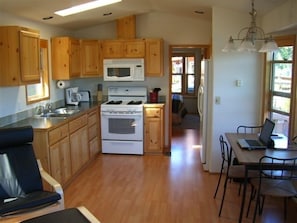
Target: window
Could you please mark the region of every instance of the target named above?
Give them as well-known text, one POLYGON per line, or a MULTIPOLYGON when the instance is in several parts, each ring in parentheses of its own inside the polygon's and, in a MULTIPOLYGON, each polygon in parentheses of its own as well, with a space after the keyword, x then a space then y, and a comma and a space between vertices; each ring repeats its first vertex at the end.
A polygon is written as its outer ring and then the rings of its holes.
POLYGON ((289 137, 293 128, 294 118, 294 102, 295 98, 294 93, 293 86, 295 86, 294 81, 296 82, 293 74, 294 72, 294 55, 295 37, 293 38, 287 38, 286 40, 282 39, 278 41, 276 40, 279 46, 279 50, 273 53, 267 54, 268 76, 269 81, 266 82, 266 87, 269 91, 267 101, 267 113, 268 117, 274 121, 276 125, 274 130, 275 132, 284 134, 289 137))
POLYGON ((171 57, 172 64, 172 93, 177 93, 187 95, 195 95, 196 87, 196 74, 195 55, 193 54, 188 55, 184 54, 176 54, 171 57))
POLYGON ((49 82, 48 61, 48 41, 46 40, 40 40, 40 83, 36 84, 26 85, 26 92, 27 104, 31 104, 39 101, 49 99, 49 82))
POLYGON ((280 132, 288 136, 289 128, 289 124, 291 105, 291 100, 292 72, 293 46, 283 46, 279 48, 279 52, 273 53, 271 63, 271 82, 270 115, 271 119, 275 121, 276 125, 276 131, 280 132))

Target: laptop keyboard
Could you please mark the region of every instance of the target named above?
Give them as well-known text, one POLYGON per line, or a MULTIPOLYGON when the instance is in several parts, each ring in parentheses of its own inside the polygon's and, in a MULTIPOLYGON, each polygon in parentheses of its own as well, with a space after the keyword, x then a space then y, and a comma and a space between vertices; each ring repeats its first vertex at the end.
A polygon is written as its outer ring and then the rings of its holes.
POLYGON ((246 140, 247 143, 251 146, 260 146, 261 145, 258 141, 254 140, 246 140))

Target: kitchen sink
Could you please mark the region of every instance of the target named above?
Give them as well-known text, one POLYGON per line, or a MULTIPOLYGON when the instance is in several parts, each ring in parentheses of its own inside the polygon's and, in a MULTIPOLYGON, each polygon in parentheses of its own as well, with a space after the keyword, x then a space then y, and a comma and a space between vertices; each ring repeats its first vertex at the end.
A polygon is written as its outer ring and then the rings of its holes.
POLYGON ((79 112, 81 110, 77 109, 73 109, 64 107, 60 108, 58 108, 53 111, 54 112, 49 112, 38 115, 36 115, 33 117, 40 118, 66 118, 79 112))
POLYGON ((73 109, 64 107, 60 108, 55 109, 54 113, 57 114, 64 115, 62 114, 67 115, 71 115, 79 112, 81 110, 77 109, 73 109))
POLYGON ((49 113, 38 115, 37 116, 37 117, 46 118, 56 118, 60 117, 64 118, 70 116, 69 114, 63 114, 53 113, 49 112, 49 113))

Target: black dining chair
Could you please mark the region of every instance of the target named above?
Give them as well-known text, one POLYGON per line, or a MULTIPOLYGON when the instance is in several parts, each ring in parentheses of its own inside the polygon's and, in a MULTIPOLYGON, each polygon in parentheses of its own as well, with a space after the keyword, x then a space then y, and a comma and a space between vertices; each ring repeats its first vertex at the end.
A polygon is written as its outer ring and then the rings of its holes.
POLYGON ((222 198, 219 212, 219 216, 221 216, 221 214, 225 197, 227 186, 227 184, 228 180, 232 180, 236 179, 240 184, 240 186, 239 191, 241 187, 241 185, 245 177, 245 170, 243 165, 231 165, 231 152, 227 143, 222 135, 220 135, 219 139, 221 152, 221 156, 222 160, 220 173, 217 185, 214 196, 215 199, 219 188, 222 176, 225 172, 225 178, 223 194, 222 198))
POLYGON ((244 134, 251 133, 260 133, 262 129, 263 125, 252 126, 250 125, 239 125, 237 128, 237 133, 246 133, 244 134))
MULTIPOLYGON (((256 126, 248 125, 239 125, 236 129, 236 131, 237 133, 252 134, 260 133, 262 129, 263 125, 254 125, 256 126)), ((237 161, 236 156, 233 161, 234 162, 235 160, 235 162, 237 161)))
POLYGON ((297 144, 297 136, 296 136, 292 137, 292 138, 290 142, 294 144, 297 144))
POLYGON ((259 213, 260 216, 263 212, 265 196, 280 197, 284 198, 284 219, 286 219, 287 213, 287 202, 288 198, 297 197, 297 190, 294 184, 297 182, 297 157, 291 158, 279 158, 268 156, 263 156, 259 161, 259 165, 258 178, 254 178, 249 181, 253 187, 249 202, 248 209, 249 210, 254 193, 256 193, 256 206, 254 210, 253 222, 257 221, 256 220, 257 210, 259 213))

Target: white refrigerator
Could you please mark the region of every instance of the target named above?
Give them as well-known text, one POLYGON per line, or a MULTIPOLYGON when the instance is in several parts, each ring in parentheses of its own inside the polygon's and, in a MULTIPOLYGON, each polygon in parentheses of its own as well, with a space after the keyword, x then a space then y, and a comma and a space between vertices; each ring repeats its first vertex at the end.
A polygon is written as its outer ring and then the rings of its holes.
POLYGON ((200 131, 199 129, 200 137, 200 154, 201 160, 203 167, 204 171, 209 169, 209 163, 211 151, 208 145, 208 143, 210 139, 210 106, 209 98, 210 86, 210 75, 211 61, 209 60, 202 60, 201 65, 201 76, 200 85, 198 89, 197 102, 198 111, 200 118, 200 131))

